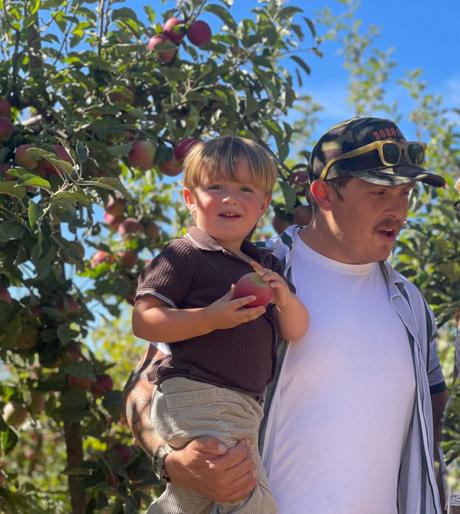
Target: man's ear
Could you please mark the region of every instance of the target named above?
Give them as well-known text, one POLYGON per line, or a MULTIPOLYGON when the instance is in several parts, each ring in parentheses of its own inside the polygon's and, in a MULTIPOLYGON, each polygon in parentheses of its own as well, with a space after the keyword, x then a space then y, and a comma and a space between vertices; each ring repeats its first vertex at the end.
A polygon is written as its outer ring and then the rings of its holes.
POLYGON ((311 195, 319 207, 324 210, 331 210, 331 191, 326 181, 318 179, 312 182, 310 186, 310 191, 311 195))
POLYGON ((184 200, 186 205, 188 209, 192 214, 194 213, 196 208, 195 203, 195 199, 192 191, 184 186, 183 194, 184 200))

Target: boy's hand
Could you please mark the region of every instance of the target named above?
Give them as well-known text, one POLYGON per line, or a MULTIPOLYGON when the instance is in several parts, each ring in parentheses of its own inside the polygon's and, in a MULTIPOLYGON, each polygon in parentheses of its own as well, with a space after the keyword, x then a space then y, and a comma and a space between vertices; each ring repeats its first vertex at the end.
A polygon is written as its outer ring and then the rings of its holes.
POLYGON ((255 261, 251 261, 250 264, 258 275, 274 289, 274 304, 280 309, 285 308, 292 300, 294 296, 284 279, 277 273, 272 270, 265 268, 255 261))
POLYGON ((203 310, 205 318, 211 330, 224 329, 229 329, 239 325, 256 319, 262 315, 266 310, 264 306, 252 307, 250 308, 245 306, 255 300, 255 296, 251 295, 233 300, 234 285, 232 285, 230 290, 222 297, 211 304, 203 310))

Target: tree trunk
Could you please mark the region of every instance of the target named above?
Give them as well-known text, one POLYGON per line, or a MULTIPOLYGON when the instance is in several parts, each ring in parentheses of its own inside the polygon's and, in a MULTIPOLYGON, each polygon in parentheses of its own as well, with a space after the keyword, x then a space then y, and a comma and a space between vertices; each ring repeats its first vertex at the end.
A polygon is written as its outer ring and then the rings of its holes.
MULTIPOLYGON (((65 439, 67 454, 67 465, 69 469, 81 467, 83 460, 83 446, 82 441, 81 428, 79 423, 72 423, 64 422, 65 439)), ((69 474, 68 478, 70 495, 71 500, 72 514, 84 514, 86 503, 86 493, 80 485, 80 477, 77 475, 69 474)))

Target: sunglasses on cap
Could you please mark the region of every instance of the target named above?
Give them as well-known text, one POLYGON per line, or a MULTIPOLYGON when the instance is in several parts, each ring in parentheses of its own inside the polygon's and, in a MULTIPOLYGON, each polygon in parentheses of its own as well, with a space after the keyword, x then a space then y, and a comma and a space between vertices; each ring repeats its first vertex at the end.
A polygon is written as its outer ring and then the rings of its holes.
POLYGON ((345 153, 335 157, 326 163, 321 174, 320 179, 325 181, 332 165, 339 161, 352 158, 372 152, 377 150, 382 166, 394 166, 400 164, 403 154, 408 163, 417 167, 422 167, 425 160, 425 154, 426 144, 419 142, 408 142, 402 143, 391 140, 378 140, 351 151, 345 153))

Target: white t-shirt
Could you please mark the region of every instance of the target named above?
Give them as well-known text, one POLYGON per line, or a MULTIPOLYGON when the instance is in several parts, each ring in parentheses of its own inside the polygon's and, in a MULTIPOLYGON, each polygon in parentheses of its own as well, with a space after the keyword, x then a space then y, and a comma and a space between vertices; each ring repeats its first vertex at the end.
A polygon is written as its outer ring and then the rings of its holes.
POLYGON ((303 339, 289 346, 277 388, 278 400, 271 405, 264 448, 264 462, 272 490, 279 506, 279 514, 397 514, 397 481, 401 456, 413 409, 415 394, 415 381, 411 353, 405 328, 390 304, 385 282, 378 263, 348 265, 331 260, 311 250, 299 237, 296 241, 292 257, 293 282, 299 297, 310 310, 310 327, 303 339))

